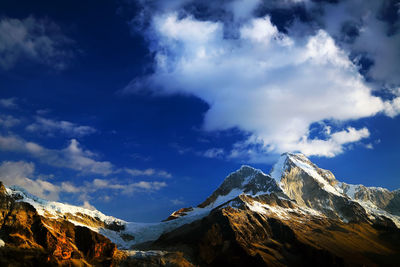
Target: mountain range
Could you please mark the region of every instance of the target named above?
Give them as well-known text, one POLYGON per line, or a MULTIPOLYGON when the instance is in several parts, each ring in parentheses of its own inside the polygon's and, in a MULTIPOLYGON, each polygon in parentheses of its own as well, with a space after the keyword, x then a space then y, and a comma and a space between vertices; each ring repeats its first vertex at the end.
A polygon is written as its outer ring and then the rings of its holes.
POLYGON ((181 208, 160 223, 141 223, 129 222, 105 215, 99 211, 41 199, 22 188, 0 184, 0 266, 225 266, 398 266, 400 261, 400 190, 390 191, 383 188, 348 184, 337 180, 331 171, 319 168, 303 155, 298 153, 284 153, 279 159, 269 174, 246 165, 227 176, 216 190, 198 206, 181 208))

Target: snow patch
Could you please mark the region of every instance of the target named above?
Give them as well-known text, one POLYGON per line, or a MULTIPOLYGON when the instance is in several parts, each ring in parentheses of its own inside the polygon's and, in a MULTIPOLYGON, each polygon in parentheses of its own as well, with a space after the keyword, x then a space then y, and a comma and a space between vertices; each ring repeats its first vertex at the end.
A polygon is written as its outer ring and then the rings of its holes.
POLYGON ((282 154, 276 164, 274 165, 270 174, 271 177, 276 180, 277 184, 279 185, 283 174, 285 170, 285 165, 287 157, 287 155, 286 154, 282 154))
POLYGON ((347 184, 341 183, 342 188, 344 187, 347 189, 343 189, 343 193, 347 195, 349 197, 354 200, 355 199, 355 195, 360 189, 360 185, 347 184))
POLYGON ((390 213, 381 209, 380 209, 372 203, 368 201, 368 202, 357 200, 353 200, 359 203, 367 212, 368 215, 371 216, 377 215, 386 217, 392 220, 399 229, 400 227, 400 216, 397 216, 390 213))
MULTIPOLYGON (((9 195, 21 198, 16 201, 25 202, 31 204, 37 211, 39 215, 48 217, 53 218, 62 218, 64 214, 70 213, 70 214, 79 216, 78 213, 84 214, 89 216, 93 218, 97 218, 107 224, 117 223, 121 225, 126 223, 125 221, 118 219, 114 217, 105 215, 97 210, 90 210, 85 208, 72 205, 65 204, 53 201, 44 200, 29 193, 24 189, 16 186, 13 186, 8 189, 9 195)), ((70 221, 76 224, 76 222, 70 221)))
POLYGON ((261 203, 257 201, 254 201, 251 203, 246 202, 246 206, 251 210, 258 213, 267 215, 271 216, 275 216, 283 220, 292 220, 293 218, 293 213, 298 213, 296 214, 302 215, 302 219, 307 219, 303 216, 305 215, 321 217, 325 217, 323 214, 315 210, 308 208, 299 207, 295 208, 286 208, 278 206, 273 206, 266 204, 261 203))
POLYGON ((216 200, 208 205, 209 206, 204 207, 204 209, 211 209, 223 204, 235 198, 241 194, 243 193, 243 189, 233 189, 226 195, 219 195, 216 200))

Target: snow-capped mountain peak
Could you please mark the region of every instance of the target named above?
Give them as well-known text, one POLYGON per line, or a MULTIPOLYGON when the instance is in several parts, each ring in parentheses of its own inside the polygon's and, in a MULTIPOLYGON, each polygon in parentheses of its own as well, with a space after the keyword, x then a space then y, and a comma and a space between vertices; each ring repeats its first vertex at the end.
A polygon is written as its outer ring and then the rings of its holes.
POLYGON ((340 190, 338 191, 336 186, 338 182, 330 171, 319 168, 314 164, 304 155, 300 153, 284 153, 273 167, 270 176, 275 179, 280 186, 284 192, 285 185, 286 179, 292 170, 301 171, 307 174, 307 176, 313 178, 320 186, 324 190, 330 193, 335 195, 342 196, 340 190))
POLYGON ((208 208, 216 207, 238 196, 243 193, 255 196, 256 195, 267 194, 273 192, 279 193, 281 191, 277 183, 271 177, 260 170, 246 165, 243 165, 240 169, 232 173, 227 176, 219 187, 202 203, 198 206, 201 208, 210 207, 208 208))

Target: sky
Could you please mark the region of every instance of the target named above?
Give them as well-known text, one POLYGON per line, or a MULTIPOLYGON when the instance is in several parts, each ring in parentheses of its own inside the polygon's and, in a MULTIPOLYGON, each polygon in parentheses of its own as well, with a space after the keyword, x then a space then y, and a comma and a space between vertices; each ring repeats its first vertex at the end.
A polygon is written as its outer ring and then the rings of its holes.
POLYGON ((290 0, 279 1, 247 0, 196 1, 190 0, 46 1, 2 0, 0 4, 0 180, 7 185, 18 185, 43 198, 96 209, 106 214, 130 221, 154 222, 164 219, 174 210, 199 204, 216 189, 226 176, 244 164, 253 166, 268 173, 282 152, 301 152, 322 168, 331 170, 340 181, 396 189, 400 187, 400 74, 400 2, 363 0, 332 1, 290 0))

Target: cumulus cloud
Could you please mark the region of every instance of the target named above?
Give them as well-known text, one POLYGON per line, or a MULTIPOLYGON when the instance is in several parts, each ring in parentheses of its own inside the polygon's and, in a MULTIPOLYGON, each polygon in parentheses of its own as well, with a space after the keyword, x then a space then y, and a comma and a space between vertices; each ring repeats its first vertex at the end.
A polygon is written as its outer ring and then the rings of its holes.
POLYGON ((14 185, 20 186, 26 189, 31 193, 42 198, 53 200, 58 200, 60 191, 63 190, 59 187, 47 181, 40 179, 34 179, 33 176, 35 168, 35 164, 22 161, 15 162, 11 161, 3 161, 0 166, 0 181, 9 186, 14 185))
POLYGON ((80 125, 67 121, 59 121, 45 118, 41 117, 36 117, 36 121, 26 127, 26 130, 33 132, 40 132, 48 134, 50 137, 57 133, 61 133, 71 137, 80 137, 92 134, 96 132, 96 129, 90 126, 80 125))
POLYGON ((400 114, 400 97, 397 97, 393 99, 393 100, 385 102, 385 113, 390 117, 394 117, 400 114))
POLYGON ((0 67, 6 70, 13 68, 18 63, 25 59, 29 59, 58 69, 64 69, 73 56, 72 50, 69 48, 73 42, 67 36, 63 35, 58 25, 51 21, 47 20, 40 20, 31 16, 24 19, 15 19, 6 17, 0 18, 0 67))
POLYGON ((0 136, 0 150, 25 153, 39 160, 43 163, 54 166, 68 168, 86 173, 92 173, 96 174, 107 175, 113 172, 113 165, 107 161, 101 161, 95 160, 98 156, 91 151, 82 149, 79 143, 76 139, 71 139, 69 144, 66 148, 58 150, 46 148, 36 143, 27 141, 17 136, 12 135, 6 136, 0 136))
POLYGON ((357 65, 349 59, 349 54, 338 46, 334 39, 324 30, 319 30, 309 36, 295 37, 279 32, 276 26, 272 24, 269 16, 250 19, 238 27, 239 36, 231 37, 224 35, 225 24, 218 21, 201 20, 189 15, 180 16, 172 11, 153 16, 150 29, 146 32, 154 58, 154 73, 144 78, 135 80, 125 88, 125 92, 134 92, 149 88, 159 94, 180 93, 194 95, 206 101, 210 106, 205 116, 204 129, 210 131, 217 131, 239 128, 250 137, 237 146, 243 149, 247 146, 264 153, 279 153, 287 151, 300 151, 308 155, 333 156, 343 152, 346 145, 360 140, 369 136, 368 129, 339 129, 322 138, 310 137, 310 127, 313 123, 325 121, 334 125, 338 122, 349 122, 384 112, 389 113, 393 104, 373 95, 372 88, 363 78, 357 65))

